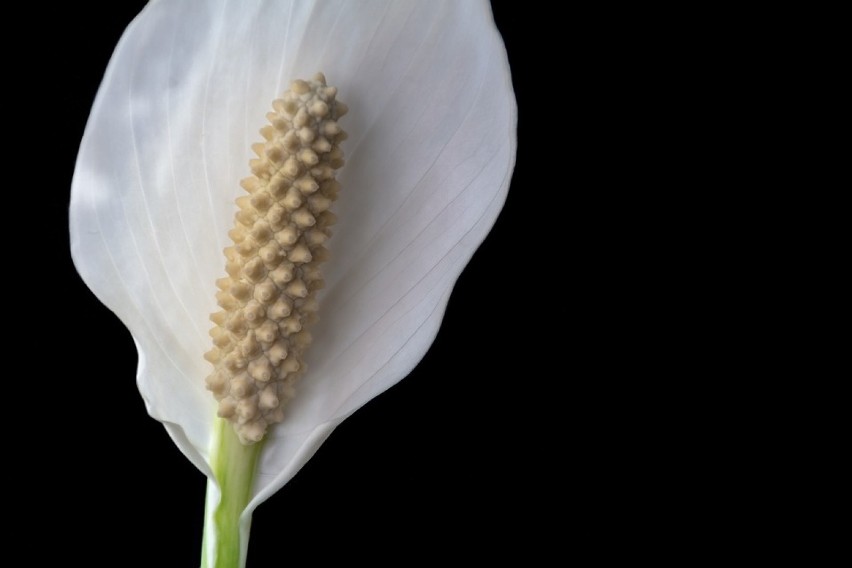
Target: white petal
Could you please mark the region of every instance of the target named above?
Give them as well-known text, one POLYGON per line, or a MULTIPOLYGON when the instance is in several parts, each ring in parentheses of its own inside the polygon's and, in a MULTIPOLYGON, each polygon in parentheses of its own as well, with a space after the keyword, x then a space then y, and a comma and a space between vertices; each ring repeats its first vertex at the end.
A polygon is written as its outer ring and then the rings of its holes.
POLYGON ((254 507, 293 476, 340 420, 406 375, 424 355, 435 336, 455 280, 496 219, 505 198, 514 161, 516 111, 504 49, 485 1, 258 2, 157 0, 151 3, 126 31, 112 59, 87 126, 73 182, 71 212, 72 253, 79 272, 100 299, 122 319, 136 339, 140 355, 138 383, 151 415, 164 422, 181 450, 205 473, 215 403, 203 384, 210 365, 200 357, 210 347, 208 315, 216 310, 214 280, 224 274, 222 248, 226 245, 240 178, 247 175, 250 149, 272 101, 292 79, 323 71, 352 111, 341 122, 351 137, 344 145, 347 163, 339 178, 344 188, 335 209, 340 220, 330 244, 333 259, 324 266, 327 286, 308 359, 309 370, 288 410, 288 418, 272 432, 261 462, 254 507))

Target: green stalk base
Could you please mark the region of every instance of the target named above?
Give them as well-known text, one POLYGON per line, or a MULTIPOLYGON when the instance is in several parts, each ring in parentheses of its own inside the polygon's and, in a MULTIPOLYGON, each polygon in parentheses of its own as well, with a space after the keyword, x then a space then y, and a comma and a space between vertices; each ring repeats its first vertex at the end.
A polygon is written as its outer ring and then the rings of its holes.
POLYGON ((201 568, 244 568, 244 560, 241 556, 240 516, 250 500, 257 462, 262 448, 263 442, 246 446, 240 442, 230 423, 217 417, 214 429, 214 441, 211 458, 213 472, 218 483, 218 488, 212 480, 208 480, 208 494, 205 515, 201 568), (220 497, 217 502, 215 498, 218 493, 220 497))

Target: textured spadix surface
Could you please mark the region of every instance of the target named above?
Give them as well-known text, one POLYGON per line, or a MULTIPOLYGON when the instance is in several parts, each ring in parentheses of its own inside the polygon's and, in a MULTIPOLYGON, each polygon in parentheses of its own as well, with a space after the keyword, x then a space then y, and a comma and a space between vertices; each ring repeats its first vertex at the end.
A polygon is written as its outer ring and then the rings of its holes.
POLYGON ((252 175, 239 182, 249 195, 238 197, 234 228, 228 234, 234 244, 225 249, 227 277, 217 280, 217 303, 223 309, 210 316, 215 325, 210 332, 215 347, 204 355, 216 367, 205 382, 219 403, 218 415, 230 421, 243 444, 261 441, 269 425, 284 421, 286 403, 295 395, 294 384, 307 371, 303 356, 312 339, 308 327, 315 322, 318 305, 316 295, 323 283, 319 264, 329 256, 325 244, 337 219, 329 210, 341 187, 334 172, 345 164, 339 144, 347 137, 337 121, 347 110, 336 98, 337 89, 327 85, 325 77, 319 73, 312 81, 296 80, 281 99, 275 99, 267 116, 271 123, 260 130, 265 142, 251 145, 258 157, 250 162, 252 175))
MULTIPOLYGON (((505 199, 514 160, 516 111, 505 52, 486 1, 245 2, 216 0, 153 0, 130 26, 119 43, 93 107, 79 155, 72 188, 71 217, 72 254, 79 272, 94 292, 131 330, 139 352, 138 385, 151 415, 162 422, 185 455, 209 476, 209 447, 217 404, 204 385, 211 366, 201 355, 210 347, 208 314, 215 312, 216 279, 222 276, 222 249, 227 246, 237 197, 269 106, 293 80, 322 70, 346 100, 347 164, 338 178, 344 188, 335 207, 339 219, 324 268, 325 287, 319 295, 321 311, 305 361, 310 369, 301 379, 283 421, 268 432, 250 510, 294 475, 340 420, 405 376, 423 355, 436 335, 453 283, 494 222, 505 199)), ((435 376, 435 387, 452 397, 452 384, 435 376)))

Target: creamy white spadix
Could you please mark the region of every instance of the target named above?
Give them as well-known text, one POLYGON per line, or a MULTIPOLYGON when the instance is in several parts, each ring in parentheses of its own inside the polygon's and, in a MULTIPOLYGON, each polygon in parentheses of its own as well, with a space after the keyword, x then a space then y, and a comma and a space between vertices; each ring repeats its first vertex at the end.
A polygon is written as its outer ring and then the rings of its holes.
POLYGON ((318 308, 316 294, 323 284, 319 265, 329 256, 325 246, 336 218, 329 209, 341 189, 334 172, 345 164, 339 144, 347 137, 337 121, 348 109, 337 100, 337 88, 327 86, 325 77, 319 73, 312 81, 296 80, 284 95, 272 103, 274 110, 267 114, 270 124, 260 130, 265 142, 252 145, 257 157, 251 161, 252 175, 240 181, 247 194, 236 199, 235 227, 228 233, 234 244, 225 249, 227 277, 217 280, 217 302, 222 310, 210 315, 216 325, 209 331, 215 346, 204 355, 215 367, 205 382, 219 403, 217 415, 230 421, 243 444, 261 441, 269 425, 283 421, 286 402, 295 395, 295 382, 307 370, 303 356, 312 338, 307 328, 316 321, 318 308))

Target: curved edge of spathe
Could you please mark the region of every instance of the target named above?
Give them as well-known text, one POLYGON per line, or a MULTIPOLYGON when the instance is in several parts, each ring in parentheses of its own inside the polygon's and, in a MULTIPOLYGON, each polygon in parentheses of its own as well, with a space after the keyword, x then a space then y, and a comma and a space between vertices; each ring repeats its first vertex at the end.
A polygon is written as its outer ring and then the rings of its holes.
POLYGON ((274 481, 265 487, 253 497, 241 515, 239 523, 240 529, 241 566, 245 566, 249 540, 252 515, 257 506, 270 497, 294 477, 298 472, 310 459, 345 417, 341 417, 317 426, 310 432, 284 470, 278 475, 274 481))
POLYGON ((169 436, 178 448, 191 463, 209 479, 215 483, 215 478, 209 463, 209 456, 205 456, 191 443, 182 426, 178 424, 164 419, 157 416, 139 384, 139 380, 147 371, 145 353, 134 336, 133 338, 138 355, 137 376, 137 387, 143 399, 148 414, 163 425, 169 436))
MULTIPOLYGON (((68 215, 69 223, 70 254, 75 270, 94 296, 124 324, 124 320, 118 314, 119 310, 97 290, 89 286, 85 273, 85 264, 80 257, 79 246, 80 241, 75 234, 82 229, 76 219, 74 205, 80 197, 79 191, 74 191, 79 181, 77 173, 80 167, 80 160, 88 143, 91 131, 90 124, 94 117, 98 115, 104 99, 105 87, 113 81, 118 59, 115 55, 124 49, 140 20, 146 13, 160 4, 160 0, 150 0, 126 27, 114 49, 97 92, 88 117, 75 162, 75 168, 72 180, 68 215)), ((139 387, 139 379, 146 372, 145 363, 145 354, 132 330, 128 328, 132 336, 138 356, 138 362, 136 376, 137 388, 144 401, 146 410, 151 417, 163 424, 169 436, 190 462, 209 478, 213 477, 209 465, 199 449, 192 444, 181 426, 158 417, 153 411, 147 398, 139 387)))

